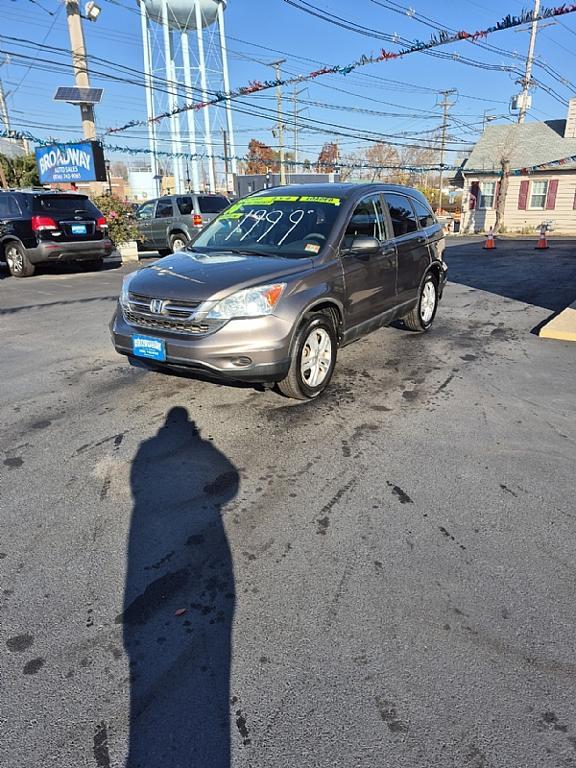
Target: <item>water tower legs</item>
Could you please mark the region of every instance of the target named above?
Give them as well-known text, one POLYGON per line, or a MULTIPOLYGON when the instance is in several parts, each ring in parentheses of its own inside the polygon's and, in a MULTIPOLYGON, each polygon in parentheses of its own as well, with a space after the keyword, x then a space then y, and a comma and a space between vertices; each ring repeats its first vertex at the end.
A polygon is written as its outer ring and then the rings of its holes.
MULTIPOLYGON (((204 48, 203 29, 203 23, 200 2, 195 2, 196 26, 198 46, 198 58, 203 102, 208 101, 208 96, 206 66, 204 48)), ((216 183, 213 152, 213 147, 211 131, 209 107, 206 107, 201 110, 204 118, 204 139, 206 152, 208 159, 209 187, 209 192, 216 192, 216 183)))
POLYGON ((151 173, 154 180, 154 194, 159 195, 160 191, 157 177, 158 173, 157 151, 158 151, 156 132, 156 126, 152 121, 154 117, 154 100, 152 84, 152 62, 151 53, 150 34, 146 9, 143 0, 140 0, 141 27, 143 46, 144 74, 145 92, 148 121, 148 135, 150 154, 151 173))
MULTIPOLYGON (((188 32, 181 32, 181 45, 183 61, 184 79, 187 92, 186 102, 190 102, 195 101, 192 89, 192 83, 188 32)), ((195 120, 195 111, 190 109, 186 111, 188 131, 188 142, 191 154, 194 155, 197 153, 195 120)), ((200 191, 200 185, 198 165, 198 159, 193 156, 190 161, 192 176, 192 190, 196 193, 200 191)))
MULTIPOLYGON (((217 9, 221 52, 222 71, 224 88, 226 93, 230 93, 230 86, 227 51, 224 23, 224 9, 222 3, 218 3, 218 11, 217 9)), ((228 136, 229 153, 231 157, 230 166, 233 174, 237 175, 237 165, 234 132, 232 114, 230 99, 226 99, 226 113, 228 136)), ((225 183, 228 187, 228 178, 225 183)))
MULTIPOLYGON (((171 36, 171 32, 168 21, 168 5, 167 0, 163 0, 162 5, 162 25, 163 31, 166 79, 168 86, 168 94, 169 108, 171 111, 176 109, 178 105, 177 97, 175 65, 173 57, 173 49, 171 36)), ((175 155, 181 152, 179 115, 169 119, 171 139, 171 152, 175 155)), ((173 157, 173 164, 174 188, 170 191, 173 193, 178 193, 182 192, 181 158, 173 157)))

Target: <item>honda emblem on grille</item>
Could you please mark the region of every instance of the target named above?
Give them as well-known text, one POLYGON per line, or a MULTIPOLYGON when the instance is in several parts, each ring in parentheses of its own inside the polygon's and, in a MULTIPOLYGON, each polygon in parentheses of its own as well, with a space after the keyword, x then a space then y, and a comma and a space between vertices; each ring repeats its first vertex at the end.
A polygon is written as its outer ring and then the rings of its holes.
POLYGON ((153 299, 150 303, 150 311, 155 314, 159 314, 162 313, 163 307, 163 301, 159 299, 153 299))

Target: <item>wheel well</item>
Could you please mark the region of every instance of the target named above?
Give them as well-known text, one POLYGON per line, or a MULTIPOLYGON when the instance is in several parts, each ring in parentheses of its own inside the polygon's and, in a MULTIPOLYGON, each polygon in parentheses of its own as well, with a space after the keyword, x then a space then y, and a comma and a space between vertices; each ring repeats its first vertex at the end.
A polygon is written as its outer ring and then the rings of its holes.
POLYGON ((314 306, 305 313, 305 317, 315 314, 327 314, 332 318, 339 341, 341 337, 342 323, 343 319, 342 314, 338 306, 331 302, 324 302, 314 306))
POLYGON ((433 263, 430 267, 428 271, 430 273, 432 273, 435 277, 439 286, 440 283, 441 275, 441 268, 439 264, 433 263))
POLYGON ((171 230, 169 237, 170 239, 178 235, 185 237, 187 239, 189 239, 188 235, 182 230, 173 230, 172 232, 171 230))

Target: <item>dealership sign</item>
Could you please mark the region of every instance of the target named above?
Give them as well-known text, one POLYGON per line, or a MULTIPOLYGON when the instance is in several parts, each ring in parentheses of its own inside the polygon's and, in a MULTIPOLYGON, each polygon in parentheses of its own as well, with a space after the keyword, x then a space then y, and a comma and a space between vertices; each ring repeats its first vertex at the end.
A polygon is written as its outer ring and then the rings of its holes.
POLYGON ((76 144, 52 145, 37 148, 35 151, 40 180, 41 184, 83 182, 88 181, 106 181, 106 170, 103 149, 100 143, 95 141, 89 141, 76 144))

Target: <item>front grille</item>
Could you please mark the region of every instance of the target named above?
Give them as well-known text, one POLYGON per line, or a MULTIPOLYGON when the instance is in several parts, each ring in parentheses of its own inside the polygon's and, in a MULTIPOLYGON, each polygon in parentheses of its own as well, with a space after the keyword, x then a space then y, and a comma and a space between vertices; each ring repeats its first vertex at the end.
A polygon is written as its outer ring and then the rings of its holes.
POLYGON ((123 313, 126 320, 130 324, 149 329, 165 331, 181 334, 199 335, 208 333, 211 329, 210 325, 206 323, 198 323, 184 322, 174 319, 167 318, 160 315, 155 316, 149 315, 143 315, 124 308, 123 313))

